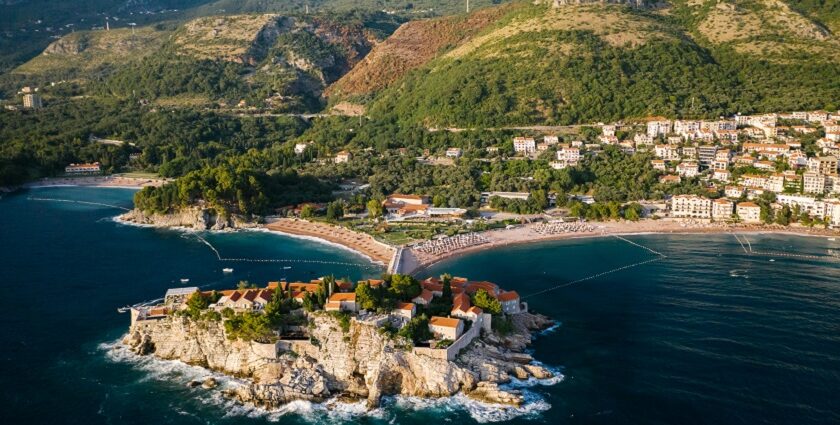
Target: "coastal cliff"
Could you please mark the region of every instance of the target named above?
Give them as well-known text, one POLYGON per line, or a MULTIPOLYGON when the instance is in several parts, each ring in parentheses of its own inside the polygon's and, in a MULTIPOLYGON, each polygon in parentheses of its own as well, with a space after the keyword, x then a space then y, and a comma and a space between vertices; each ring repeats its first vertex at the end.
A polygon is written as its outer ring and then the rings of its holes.
POLYGON ((379 328, 377 321, 352 321, 345 331, 334 317, 326 314, 309 314, 309 340, 285 341, 269 344, 228 339, 222 321, 196 320, 177 316, 135 322, 122 342, 138 355, 152 355, 162 359, 177 360, 242 378, 246 383, 226 394, 240 401, 266 407, 276 407, 295 400, 323 401, 330 397, 340 395, 367 400, 369 407, 378 406, 383 395, 402 395, 432 398, 449 396, 459 392, 483 401, 513 405, 520 405, 524 399, 517 391, 500 389, 498 385, 511 379, 548 378, 554 375, 532 361, 530 355, 521 352, 531 339, 531 331, 548 326, 551 322, 542 316, 525 313, 514 322, 514 332, 504 337, 492 335, 474 342, 454 361, 417 354, 379 328))
POLYGON ((158 227, 182 227, 191 228, 199 230, 221 230, 228 229, 256 227, 256 223, 238 215, 222 216, 218 214, 215 210, 207 208, 193 207, 180 210, 176 212, 168 214, 148 214, 138 209, 132 210, 118 217, 122 221, 138 224, 150 225, 158 227))

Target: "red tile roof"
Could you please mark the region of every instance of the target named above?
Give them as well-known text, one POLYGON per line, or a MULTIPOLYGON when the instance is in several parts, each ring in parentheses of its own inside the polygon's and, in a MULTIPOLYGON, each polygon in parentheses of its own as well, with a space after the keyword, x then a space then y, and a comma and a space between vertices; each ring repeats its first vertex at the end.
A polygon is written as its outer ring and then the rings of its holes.
POLYGON ((457 328, 458 324, 460 323, 460 319, 454 318, 450 318, 434 316, 429 319, 429 324, 433 326, 437 326, 453 328, 457 328))
POLYGON ((515 291, 509 291, 501 293, 498 297, 499 301, 504 302, 518 300, 519 296, 517 292, 515 291))
POLYGON ((411 303, 407 303, 399 302, 396 304, 396 308, 400 310, 406 310, 410 311, 414 310, 415 306, 415 304, 411 303))
POLYGON ((427 302, 427 303, 431 301, 433 298, 433 293, 425 289, 424 288, 420 295, 417 295, 419 296, 414 298, 420 298, 427 302))

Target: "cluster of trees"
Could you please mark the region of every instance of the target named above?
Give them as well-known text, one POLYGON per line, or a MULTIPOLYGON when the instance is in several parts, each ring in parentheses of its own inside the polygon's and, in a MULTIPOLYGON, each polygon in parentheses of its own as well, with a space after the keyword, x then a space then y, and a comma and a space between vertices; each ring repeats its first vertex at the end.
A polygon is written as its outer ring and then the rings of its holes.
POLYGON ((79 99, 81 100, 58 101, 39 111, 6 111, 0 115, 0 186, 14 185, 38 177, 60 175, 68 163, 91 162, 99 161, 106 172, 121 171, 128 168, 156 172, 165 177, 177 177, 201 168, 232 161, 267 170, 298 165, 302 159, 297 157, 290 147, 274 145, 279 141, 289 140, 301 134, 307 126, 306 121, 291 117, 234 117, 210 112, 182 109, 155 112, 136 103, 102 99, 79 99), (123 146, 106 145, 88 141, 90 135, 127 141, 123 146), (129 162, 130 153, 141 153, 139 160, 129 162))
POLYGON ((503 211, 521 214, 535 214, 540 213, 548 207, 549 201, 545 190, 538 189, 531 192, 527 200, 503 198, 498 196, 492 196, 489 200, 489 204, 492 208, 503 211))
POLYGON ((296 204, 305 201, 317 201, 331 199, 331 186, 324 183, 310 176, 302 176, 290 169, 282 172, 268 173, 253 169, 239 168, 228 165, 222 165, 217 167, 207 168, 191 172, 174 182, 158 187, 147 187, 137 192, 134 197, 135 207, 143 211, 154 213, 168 213, 196 204, 203 204, 214 209, 221 215, 237 214, 248 215, 270 213, 273 206, 296 204))
POLYGON ((472 304, 480 308, 486 312, 497 316, 502 313, 502 308, 499 300, 491 296, 485 289, 479 289, 471 298, 472 304))
POLYGON ((624 205, 616 201, 602 202, 597 202, 590 205, 579 201, 571 201, 568 206, 570 215, 574 217, 584 218, 597 221, 606 220, 616 220, 623 219, 633 221, 639 220, 643 214, 643 207, 639 204, 634 202, 624 205))
POLYGON ((356 299, 358 306, 362 309, 374 311, 389 311, 393 309, 397 302, 407 302, 419 295, 422 290, 420 283, 413 277, 409 275, 394 274, 392 275, 384 275, 383 278, 387 284, 387 289, 381 285, 372 288, 367 282, 359 282, 355 289, 356 299))

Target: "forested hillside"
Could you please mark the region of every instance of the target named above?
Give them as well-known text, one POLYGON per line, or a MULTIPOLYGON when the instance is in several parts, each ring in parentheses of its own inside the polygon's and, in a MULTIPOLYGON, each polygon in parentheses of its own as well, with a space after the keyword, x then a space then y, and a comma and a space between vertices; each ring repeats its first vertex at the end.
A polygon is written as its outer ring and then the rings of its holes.
POLYGON ((613 6, 534 6, 513 11, 475 37, 456 46, 384 89, 369 107, 374 114, 391 114, 401 123, 420 123, 434 127, 486 126, 588 122, 657 115, 676 117, 711 117, 738 112, 824 108, 834 109, 840 94, 837 78, 840 73, 839 41, 834 35, 779 2, 767 6, 768 1, 747 3, 677 2, 673 8, 653 10, 613 6))

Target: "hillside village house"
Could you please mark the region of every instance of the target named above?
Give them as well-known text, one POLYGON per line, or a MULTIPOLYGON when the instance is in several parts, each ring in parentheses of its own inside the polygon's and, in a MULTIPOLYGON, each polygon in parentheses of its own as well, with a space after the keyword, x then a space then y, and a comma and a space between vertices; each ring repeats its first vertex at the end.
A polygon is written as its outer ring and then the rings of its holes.
POLYGON ((336 156, 334 160, 336 164, 349 162, 352 158, 352 154, 350 152, 346 151, 340 151, 336 156))
POLYGON ((516 153, 529 154, 536 152, 536 143, 534 138, 526 137, 514 137, 513 142, 514 150, 516 153))
POLYGON ((678 164, 676 168, 676 172, 683 177, 696 177, 699 173, 699 165, 695 162, 683 162, 678 164))
POLYGON ((661 171, 667 171, 666 163, 665 161, 660 159, 661 160, 651 160, 651 165, 653 169, 661 171))
POLYGON ((559 143, 559 137, 557 136, 544 136, 543 141, 545 144, 550 145, 554 145, 559 143))
POLYGON ((725 188, 725 196, 729 198, 740 198, 745 192, 745 187, 738 185, 727 185, 725 188))
POLYGON ((65 173, 70 174, 89 174, 100 173, 101 169, 99 161, 94 163, 72 164, 65 167, 65 173))
POLYGON ((752 202, 742 202, 737 204, 736 212, 740 220, 745 223, 761 223, 760 212, 761 214, 761 208, 756 204, 752 202))
POLYGON ((671 121, 667 120, 658 120, 656 121, 651 121, 647 122, 647 136, 654 138, 661 136, 665 136, 671 132, 672 126, 671 121))
POLYGON ((636 134, 633 140, 637 149, 641 146, 650 146, 654 145, 654 138, 646 134, 636 134))
POLYGON ((765 182, 764 189, 771 191, 775 193, 780 193, 784 191, 785 185, 785 175, 778 173, 776 173, 768 176, 765 182))
POLYGON ((581 156, 579 148, 569 147, 564 147, 556 151, 556 157, 558 161, 565 161, 569 165, 573 166, 578 164, 580 160, 581 156))
POLYGON ((716 169, 715 168, 712 178, 715 180, 717 180, 725 183, 730 181, 731 174, 730 171, 723 169, 724 170, 716 169))
POLYGON ((429 329, 437 339, 445 339, 453 341, 457 340, 463 332, 464 326, 463 322, 459 319, 455 318, 449 318, 436 316, 432 316, 429 321, 429 329))
POLYGON ((311 142, 309 143, 296 143, 294 149, 295 154, 299 155, 303 154, 306 150, 311 144, 311 142))
POLYGON ((654 149, 655 154, 657 157, 667 161, 675 161, 681 158, 679 148, 671 145, 656 145, 654 149))
POLYGON ((838 162, 837 157, 829 156, 827 157, 823 157, 809 158, 807 161, 807 165, 808 171, 825 175, 836 175, 838 172, 838 162))
POLYGON ((826 177, 822 174, 814 172, 807 172, 802 175, 803 179, 803 192, 806 193, 821 194, 825 193, 826 189, 826 177))
POLYGON ((450 158, 456 159, 461 157, 462 155, 462 149, 455 147, 451 148, 447 148, 445 155, 450 158))
POLYGON ((705 145, 697 147, 697 157, 701 165, 708 168, 717 158, 717 146, 711 145, 705 145))
POLYGON ((750 188, 764 188, 767 182, 767 178, 765 176, 752 174, 745 174, 741 176, 740 183, 743 186, 750 188))
POLYGON ((711 218, 712 207, 710 199, 694 195, 676 195, 671 198, 671 216, 677 218, 687 218, 706 219, 711 218))
POLYGON ((678 184, 682 182, 682 178, 678 175, 664 175, 659 177, 659 183, 666 184, 678 184))

